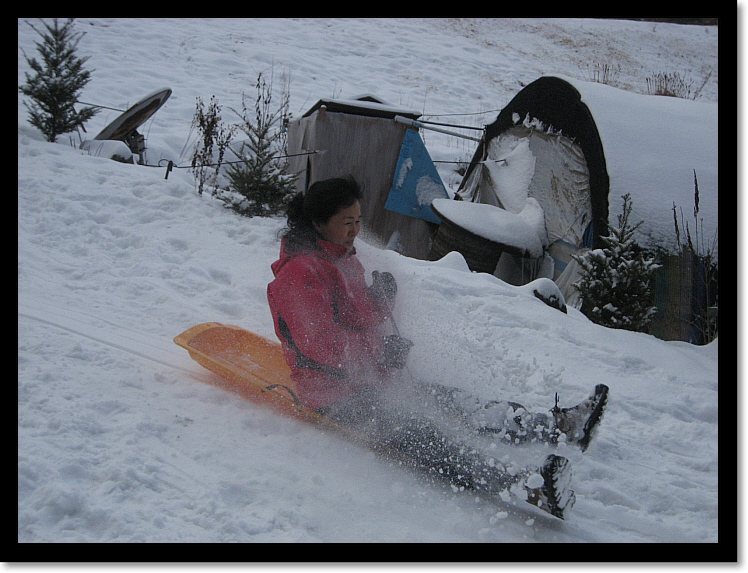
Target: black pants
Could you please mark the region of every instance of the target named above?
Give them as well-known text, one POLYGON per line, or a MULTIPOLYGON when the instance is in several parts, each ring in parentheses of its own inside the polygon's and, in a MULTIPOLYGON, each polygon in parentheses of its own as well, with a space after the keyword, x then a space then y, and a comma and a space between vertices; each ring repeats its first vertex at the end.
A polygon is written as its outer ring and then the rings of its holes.
POLYGON ((522 479, 522 474, 508 474, 501 465, 486 457, 442 431, 427 417, 393 405, 375 390, 365 389, 353 397, 319 409, 320 413, 341 424, 362 433, 368 438, 397 454, 400 459, 404 459, 433 478, 447 480, 455 486, 497 493, 505 490, 522 479))

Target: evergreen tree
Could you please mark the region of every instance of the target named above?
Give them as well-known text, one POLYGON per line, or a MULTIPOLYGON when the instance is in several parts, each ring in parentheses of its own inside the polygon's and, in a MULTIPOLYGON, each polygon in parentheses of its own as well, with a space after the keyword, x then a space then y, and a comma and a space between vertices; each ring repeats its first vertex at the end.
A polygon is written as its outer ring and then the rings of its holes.
POLYGON ((32 103, 23 102, 29 111, 29 122, 41 131, 50 142, 54 142, 59 135, 73 131, 82 125, 99 111, 92 107, 85 107, 78 111, 74 109, 80 91, 90 80, 90 72, 82 67, 89 58, 78 58, 74 53, 83 34, 73 32, 74 19, 70 19, 61 26, 56 18, 51 26, 42 21, 46 29, 46 34, 30 25, 44 40, 35 44, 43 62, 24 56, 29 66, 37 73, 33 76, 25 72, 26 84, 18 89, 31 98, 32 103))
POLYGON ((644 332, 657 310, 653 305, 653 292, 651 285, 654 271, 659 267, 651 256, 646 255, 633 240, 633 235, 642 222, 630 227, 629 219, 632 209, 630 195, 623 195, 624 202, 622 214, 618 216, 618 227, 609 227, 609 236, 601 238, 606 248, 592 250, 580 255, 571 255, 581 266, 582 278, 572 286, 580 292, 583 301, 582 312, 595 323, 610 327, 644 332))
POLYGON ((224 191, 217 194, 229 207, 245 216, 265 216, 281 213, 294 193, 294 183, 295 177, 287 173, 287 161, 285 157, 285 133, 282 128, 284 121, 288 116, 289 94, 284 91, 281 104, 277 110, 271 110, 272 86, 269 87, 260 72, 257 81, 257 96, 254 107, 254 115, 247 109, 246 100, 242 95, 242 113, 237 112, 241 117, 243 122, 239 127, 249 138, 243 143, 238 153, 234 151, 240 161, 231 163, 227 173, 230 183, 229 191, 224 191))

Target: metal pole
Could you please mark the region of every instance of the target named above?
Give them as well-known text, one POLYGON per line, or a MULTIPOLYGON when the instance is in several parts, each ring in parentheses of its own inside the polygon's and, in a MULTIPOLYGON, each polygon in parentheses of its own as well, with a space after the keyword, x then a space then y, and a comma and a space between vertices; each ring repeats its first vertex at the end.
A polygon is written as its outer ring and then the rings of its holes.
POLYGON ((402 123, 417 128, 422 128, 470 140, 478 142, 482 142, 482 139, 439 128, 428 126, 422 123, 402 116, 397 115, 393 118, 395 122, 402 123))

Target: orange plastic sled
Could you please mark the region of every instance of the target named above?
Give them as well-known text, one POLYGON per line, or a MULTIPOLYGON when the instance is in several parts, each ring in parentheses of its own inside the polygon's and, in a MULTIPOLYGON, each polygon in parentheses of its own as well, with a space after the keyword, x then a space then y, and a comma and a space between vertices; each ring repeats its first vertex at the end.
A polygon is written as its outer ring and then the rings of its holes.
POLYGON ((294 382, 290 376, 290 370, 279 343, 237 326, 208 322, 190 328, 174 338, 174 342, 187 350, 192 358, 204 367, 218 375, 211 383, 223 389, 234 392, 253 402, 267 406, 282 414, 325 426, 359 442, 363 441, 370 445, 369 441, 299 403, 294 382))

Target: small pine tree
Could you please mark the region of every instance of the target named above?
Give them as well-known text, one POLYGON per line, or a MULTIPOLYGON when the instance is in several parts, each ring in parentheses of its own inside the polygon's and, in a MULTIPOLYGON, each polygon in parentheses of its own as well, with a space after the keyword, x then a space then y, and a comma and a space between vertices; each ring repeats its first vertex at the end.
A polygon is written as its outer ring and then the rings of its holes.
POLYGON ((73 131, 82 125, 99 111, 92 107, 85 107, 76 112, 74 106, 78 101, 78 94, 90 80, 90 72, 82 67, 89 58, 78 58, 75 53, 79 42, 84 33, 73 33, 74 18, 61 25, 55 18, 52 25, 42 22, 48 33, 44 33, 29 24, 43 39, 42 43, 36 42, 37 49, 42 59, 42 63, 23 54, 29 66, 37 73, 33 76, 26 72, 26 85, 19 87, 19 91, 31 98, 32 103, 23 102, 29 111, 29 122, 40 130, 49 142, 54 142, 57 136, 73 131))
POLYGON ((277 110, 271 110, 272 90, 260 73, 257 80, 257 97, 255 101, 253 118, 246 104, 246 97, 242 94, 242 112, 235 111, 242 119, 242 123, 239 127, 249 137, 238 152, 234 151, 240 161, 231 163, 227 173, 230 183, 229 190, 218 193, 218 197, 225 202, 228 207, 245 216, 267 216, 281 213, 293 195, 295 177, 287 173, 287 161, 285 157, 285 133, 282 127, 288 116, 289 95, 284 91, 281 104, 277 110))
POLYGON ((632 210, 630 194, 622 196, 624 202, 622 214, 618 216, 618 227, 609 227, 609 236, 601 238, 606 247, 589 251, 580 255, 571 255, 581 266, 581 279, 572 285, 579 291, 583 300, 582 312, 595 323, 605 326, 641 332, 645 332, 657 309, 653 305, 653 291, 651 287, 654 271, 659 267, 653 257, 646 255, 633 240, 633 235, 642 223, 630 227, 629 218, 632 210))

